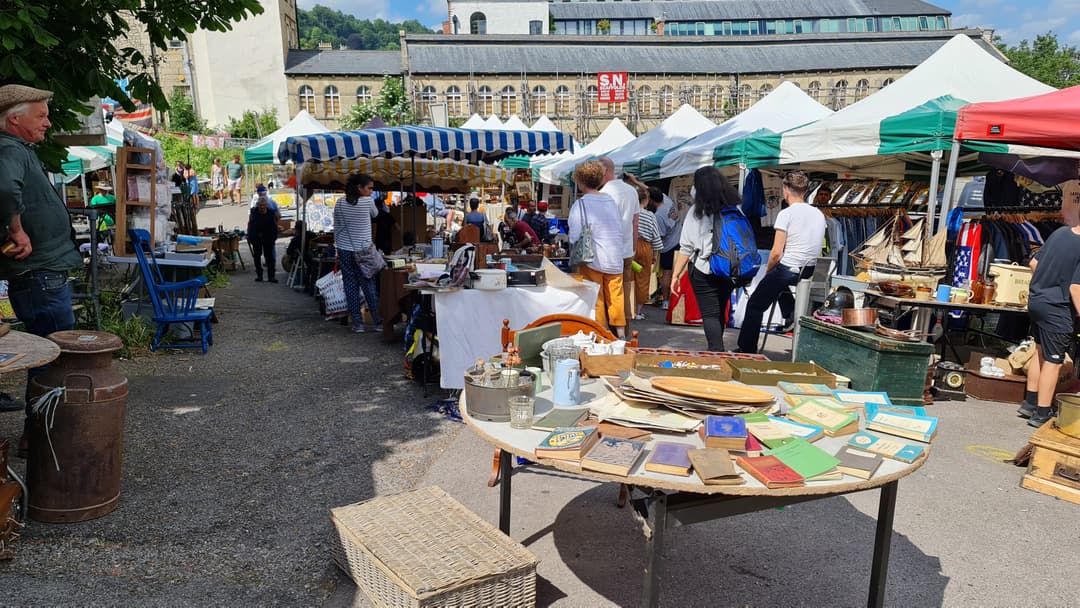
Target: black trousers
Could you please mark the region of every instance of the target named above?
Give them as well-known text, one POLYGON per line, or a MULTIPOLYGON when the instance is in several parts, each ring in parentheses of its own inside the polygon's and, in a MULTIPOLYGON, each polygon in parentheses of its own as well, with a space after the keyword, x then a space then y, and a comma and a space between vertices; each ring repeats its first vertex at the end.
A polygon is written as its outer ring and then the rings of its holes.
POLYGON ((271 279, 275 278, 276 270, 275 257, 275 240, 259 240, 250 242, 253 252, 253 260, 257 277, 262 278, 263 274, 263 259, 265 259, 265 264, 268 278, 271 279))
POLYGON ((703 273, 691 264, 690 275, 690 280, 703 322, 703 326, 707 341, 707 347, 708 351, 724 352, 724 333, 726 325, 725 318, 734 286, 733 282, 727 278, 722 278, 710 273, 703 273))

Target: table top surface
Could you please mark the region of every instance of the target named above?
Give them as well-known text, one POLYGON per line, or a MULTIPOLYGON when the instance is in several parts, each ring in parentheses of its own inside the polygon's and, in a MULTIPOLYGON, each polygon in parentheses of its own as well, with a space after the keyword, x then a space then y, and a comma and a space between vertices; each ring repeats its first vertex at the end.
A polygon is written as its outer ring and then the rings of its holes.
MULTIPOLYGON (((199 260, 189 259, 183 260, 171 259, 163 257, 155 257, 157 265, 161 267, 186 267, 205 268, 212 262, 214 255, 208 256, 202 256, 199 260)), ((139 261, 133 256, 108 256, 107 260, 112 263, 135 264, 139 261)))
POLYGON ((0 374, 5 374, 45 365, 55 360, 60 354, 60 347, 50 340, 23 331, 12 331, 0 338, 0 353, 18 353, 24 356, 0 369, 0 374))
MULTIPOLYGON (((690 444, 700 448, 705 447, 696 432, 687 434, 653 432, 653 439, 646 443, 646 451, 629 475, 625 477, 581 469, 578 462, 553 459, 537 459, 533 450, 548 433, 546 431, 514 429, 506 422, 488 422, 469 416, 464 391, 459 405, 464 421, 483 439, 499 448, 540 464, 600 481, 615 482, 669 491, 737 496, 792 496, 841 494, 876 488, 909 475, 923 466, 930 452, 929 445, 921 457, 909 464, 886 458, 872 478, 865 480, 845 475, 841 480, 810 482, 801 487, 769 489, 747 473, 743 472, 744 484, 735 486, 705 485, 692 471, 689 477, 645 471, 644 464, 656 441, 690 444)), ((582 379, 582 400, 599 399, 610 392, 600 379, 582 379)), ((845 444, 849 436, 835 437, 824 436, 813 443, 833 455, 845 444)), ((551 389, 547 388, 536 396, 536 418, 544 415, 554 407, 551 398, 551 389)), ((757 387, 772 393, 782 402, 782 391, 775 387, 757 387)))
POLYGON ((903 298, 885 294, 877 290, 867 289, 863 293, 908 306, 937 308, 958 309, 991 312, 1016 312, 1027 313, 1027 307, 963 303, 942 302, 934 299, 928 300, 919 300, 912 298, 903 298))

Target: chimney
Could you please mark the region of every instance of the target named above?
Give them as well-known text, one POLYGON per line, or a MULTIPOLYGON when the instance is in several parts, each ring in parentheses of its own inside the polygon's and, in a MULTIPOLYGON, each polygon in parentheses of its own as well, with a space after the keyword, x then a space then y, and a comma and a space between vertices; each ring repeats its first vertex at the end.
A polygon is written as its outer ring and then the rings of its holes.
POLYGON ((442 34, 447 35, 452 34, 452 25, 450 20, 447 20, 441 23, 441 30, 442 34))

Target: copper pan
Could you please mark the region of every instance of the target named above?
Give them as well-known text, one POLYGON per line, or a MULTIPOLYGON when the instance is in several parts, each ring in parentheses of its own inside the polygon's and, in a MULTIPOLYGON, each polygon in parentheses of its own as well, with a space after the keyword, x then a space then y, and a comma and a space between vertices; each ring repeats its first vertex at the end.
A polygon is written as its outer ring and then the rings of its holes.
POLYGON ((843 327, 871 327, 875 326, 879 311, 875 308, 846 308, 841 311, 842 314, 841 319, 843 327))

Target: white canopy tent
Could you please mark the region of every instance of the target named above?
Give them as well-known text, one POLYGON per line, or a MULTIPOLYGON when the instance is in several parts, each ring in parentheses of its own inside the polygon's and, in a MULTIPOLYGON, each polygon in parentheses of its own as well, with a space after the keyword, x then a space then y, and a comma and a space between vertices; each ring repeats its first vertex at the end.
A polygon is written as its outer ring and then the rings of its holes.
POLYGON ((505 127, 498 117, 494 115, 490 115, 484 122, 480 129, 485 130, 504 130, 505 127))
POLYGON ((515 114, 512 114, 503 124, 501 128, 507 130, 523 131, 530 130, 528 126, 515 114))
POLYGON ((539 182, 556 185, 563 183, 562 179, 572 173, 574 167, 579 163, 608 153, 635 140, 635 136, 630 132, 619 118, 615 116, 601 134, 590 143, 580 148, 576 152, 555 160, 549 164, 539 167, 539 182))
POLYGON ((478 114, 474 113, 462 124, 460 128, 465 129, 482 129, 484 124, 484 119, 478 114))
POLYGON ((657 126, 638 137, 634 140, 607 154, 615 164, 617 174, 624 170, 635 174, 639 162, 653 154, 674 148, 695 137, 717 126, 688 104, 684 104, 670 116, 657 126))
POLYGON ((289 137, 320 134, 330 132, 327 128, 320 123, 310 114, 305 110, 300 110, 296 116, 285 125, 260 140, 244 151, 244 163, 249 164, 272 164, 276 163, 275 156, 279 146, 289 137))
POLYGON ((543 131, 556 132, 561 130, 545 115, 541 115, 531 127, 530 129, 536 131, 543 131))

